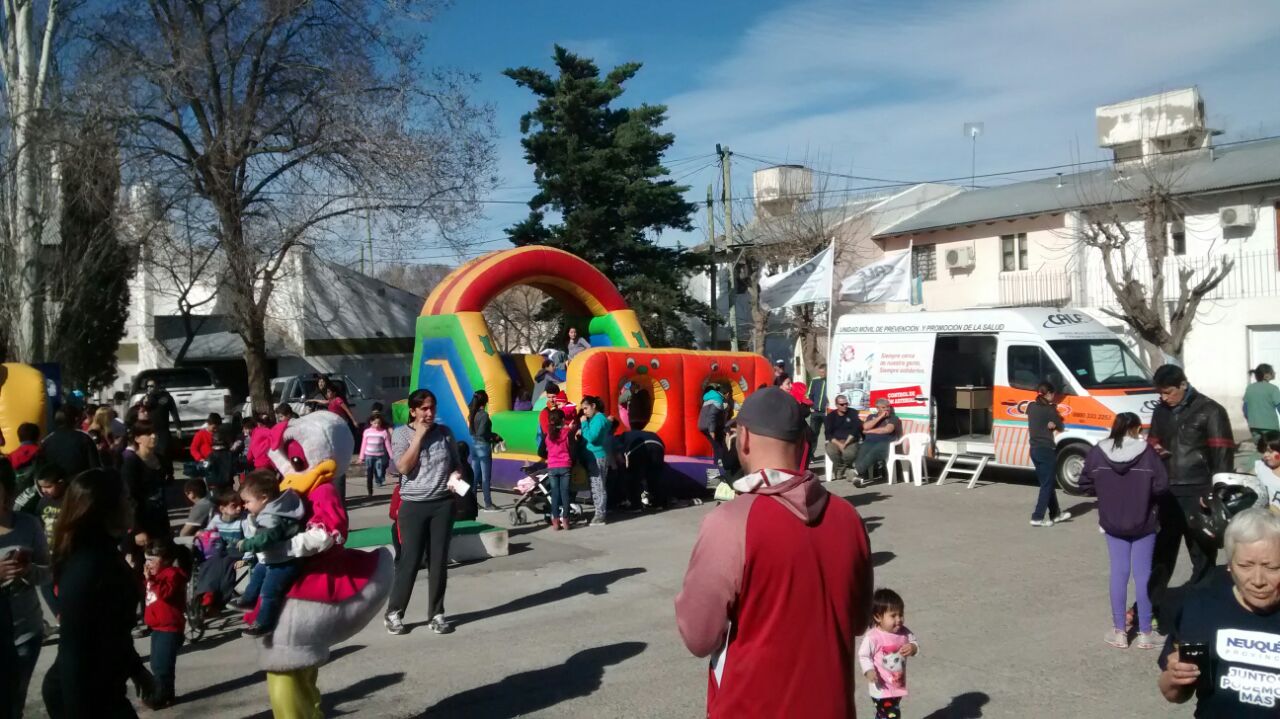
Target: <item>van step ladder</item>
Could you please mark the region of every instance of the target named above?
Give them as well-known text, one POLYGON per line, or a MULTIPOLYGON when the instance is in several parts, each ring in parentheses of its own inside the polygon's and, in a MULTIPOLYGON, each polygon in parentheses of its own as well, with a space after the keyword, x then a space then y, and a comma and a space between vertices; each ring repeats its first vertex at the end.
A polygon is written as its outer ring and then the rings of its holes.
POLYGON ((969 478, 967 488, 972 489, 989 461, 994 458, 990 455, 958 452, 950 455, 944 468, 936 481, 935 486, 940 485, 948 478, 969 478))

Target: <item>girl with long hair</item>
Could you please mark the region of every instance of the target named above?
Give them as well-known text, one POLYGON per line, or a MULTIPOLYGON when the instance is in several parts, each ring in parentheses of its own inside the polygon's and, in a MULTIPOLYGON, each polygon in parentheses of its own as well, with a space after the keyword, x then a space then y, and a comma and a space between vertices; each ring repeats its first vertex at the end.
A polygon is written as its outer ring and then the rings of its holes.
POLYGON ((46 675, 41 691, 50 717, 133 717, 137 716, 127 696, 127 682, 132 679, 145 697, 153 696, 153 681, 134 647, 131 632, 141 597, 135 575, 115 547, 133 524, 133 511, 127 486, 116 472, 93 468, 74 477, 69 484, 53 535, 53 578, 60 602, 61 620, 57 657, 46 675))
POLYGON ((489 399, 485 390, 478 390, 473 394, 468 407, 468 421, 471 438, 470 463, 474 479, 480 486, 476 489, 483 492, 483 510, 488 512, 499 511, 492 501, 491 496, 492 454, 494 444, 500 439, 492 432, 492 421, 487 409, 489 399))
POLYGON ((1139 649, 1153 649, 1162 644, 1152 632, 1152 610, 1148 589, 1156 536, 1159 526, 1156 496, 1168 492, 1168 480, 1163 463, 1153 448, 1140 437, 1141 421, 1137 414, 1125 412, 1116 416, 1109 437, 1093 447, 1087 456, 1079 482, 1081 491, 1097 496, 1099 523, 1105 535, 1110 562, 1110 595, 1113 626, 1104 639, 1111 646, 1124 649, 1129 643, 1126 615, 1128 585, 1131 577, 1135 586, 1138 626, 1135 644, 1139 649))
POLYGON ((585 396, 582 402, 582 420, 580 433, 585 445, 584 459, 589 477, 594 509, 594 515, 589 526, 600 526, 606 523, 607 508, 608 446, 612 423, 604 414, 604 403, 600 398, 593 396, 585 396))
POLYGON ((549 412, 547 433, 545 439, 548 472, 547 479, 550 491, 551 515, 552 530, 569 530, 569 509, 571 494, 570 486, 573 463, 570 443, 572 428, 563 410, 556 408, 549 412))

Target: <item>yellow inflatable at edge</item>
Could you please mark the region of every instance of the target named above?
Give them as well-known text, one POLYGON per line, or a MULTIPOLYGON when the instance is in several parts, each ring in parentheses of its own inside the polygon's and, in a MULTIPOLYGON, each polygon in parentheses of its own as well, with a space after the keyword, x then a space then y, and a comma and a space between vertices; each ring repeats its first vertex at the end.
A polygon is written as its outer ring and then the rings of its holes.
POLYGON ((41 429, 41 437, 45 433, 46 403, 46 392, 43 374, 38 370, 25 364, 5 363, 0 365, 0 430, 3 434, 3 441, 0 445, 0 452, 8 454, 19 446, 17 430, 20 424, 29 422, 37 424, 41 429))

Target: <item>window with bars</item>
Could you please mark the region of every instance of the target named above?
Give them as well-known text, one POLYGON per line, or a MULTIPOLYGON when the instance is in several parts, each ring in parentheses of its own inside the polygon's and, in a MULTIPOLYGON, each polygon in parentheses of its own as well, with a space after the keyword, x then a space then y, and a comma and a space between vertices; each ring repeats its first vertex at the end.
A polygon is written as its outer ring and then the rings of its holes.
POLYGON ((1001 256, 1002 260, 1001 271, 1008 272, 1028 269, 1027 233, 1014 234, 1001 236, 1001 256))
POLYGON ((927 281, 936 280, 936 247, 932 244, 925 245, 913 245, 911 258, 912 266, 912 277, 927 281))

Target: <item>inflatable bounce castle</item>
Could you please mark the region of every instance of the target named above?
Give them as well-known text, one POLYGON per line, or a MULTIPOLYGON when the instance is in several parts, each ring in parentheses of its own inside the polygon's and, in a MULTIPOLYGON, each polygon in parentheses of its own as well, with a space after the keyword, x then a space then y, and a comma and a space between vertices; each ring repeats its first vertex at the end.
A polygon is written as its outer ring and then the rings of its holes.
POLYGON ((569 365, 560 387, 576 405, 585 394, 603 398, 609 414, 619 416, 618 397, 625 386, 631 393, 630 427, 656 433, 665 442, 668 465, 702 485, 711 465, 711 446, 696 427, 704 386, 711 381, 732 386, 735 406, 759 386, 772 381, 772 369, 765 357, 750 353, 651 348, 636 316, 610 280, 588 262, 572 254, 548 247, 532 246, 495 252, 472 261, 449 274, 428 297, 417 323, 411 389, 430 389, 438 399, 437 420, 447 425, 459 439, 468 440, 467 407, 474 390, 486 390, 495 432, 504 438, 506 452, 495 453, 493 485, 513 487, 523 463, 537 460, 537 411, 512 411, 518 392, 531 390, 544 357, 537 354, 506 354, 498 352, 482 311, 494 298, 516 285, 538 288, 559 303, 578 327, 587 327, 591 349, 579 354, 569 365))

